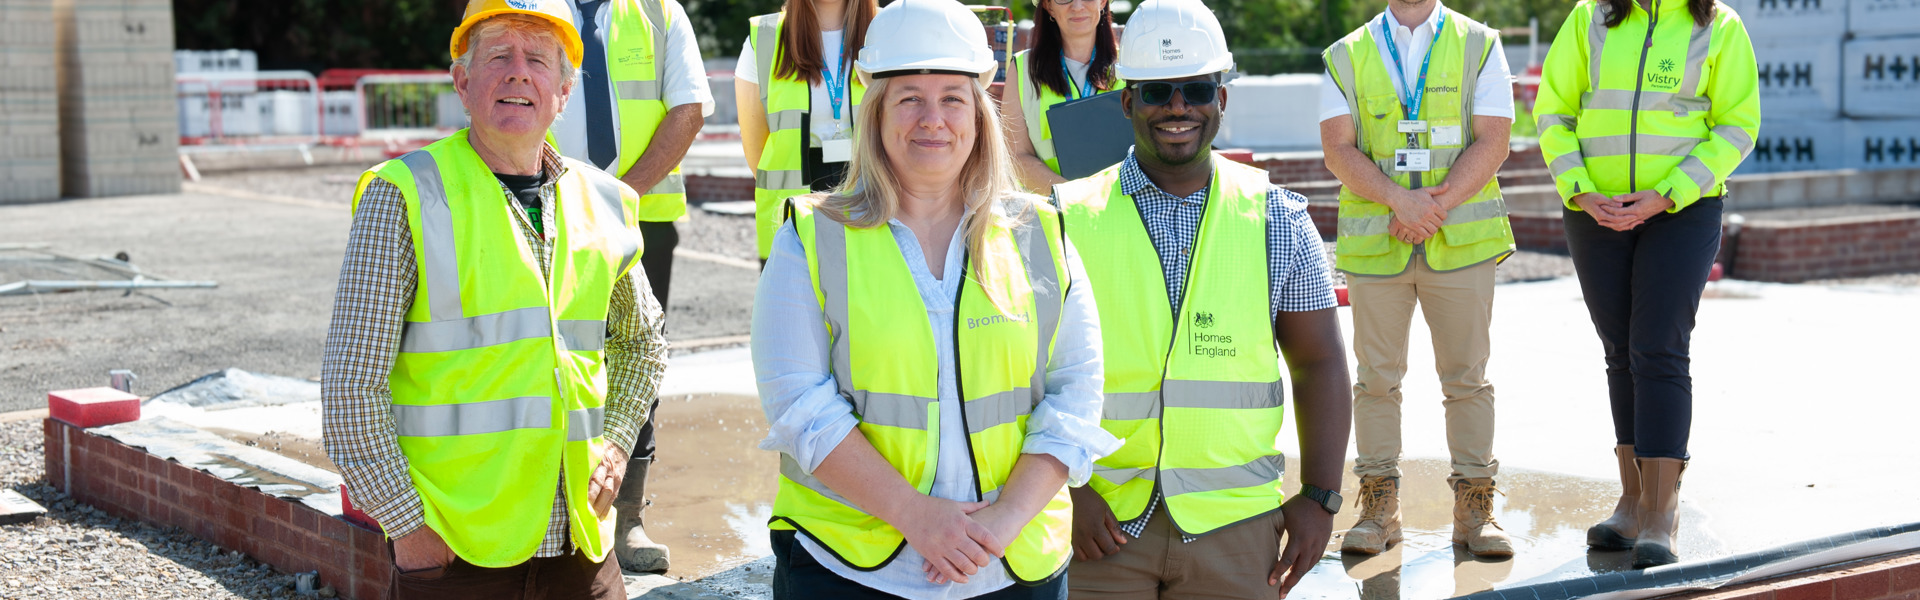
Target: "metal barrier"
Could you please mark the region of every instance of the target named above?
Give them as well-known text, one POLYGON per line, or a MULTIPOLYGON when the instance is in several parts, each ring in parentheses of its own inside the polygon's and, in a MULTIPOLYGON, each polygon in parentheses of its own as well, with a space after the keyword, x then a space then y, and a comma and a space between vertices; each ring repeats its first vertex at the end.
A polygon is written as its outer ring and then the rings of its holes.
POLYGON ((433 74, 376 74, 359 77, 354 85, 358 128, 357 135, 364 140, 384 142, 390 145, 413 141, 428 141, 440 139, 466 126, 467 118, 453 86, 450 73, 433 74))
POLYGON ((176 76, 182 148, 221 149, 240 147, 286 147, 320 143, 321 94, 316 79, 306 71, 283 71, 182 73, 176 76))

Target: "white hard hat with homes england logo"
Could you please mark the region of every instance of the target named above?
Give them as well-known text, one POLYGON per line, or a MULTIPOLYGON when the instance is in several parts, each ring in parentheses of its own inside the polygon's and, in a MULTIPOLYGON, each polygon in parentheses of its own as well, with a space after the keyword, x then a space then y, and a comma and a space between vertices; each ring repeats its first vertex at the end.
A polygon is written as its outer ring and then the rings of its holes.
POLYGON ((1234 64, 1217 17, 1199 0, 1149 0, 1136 8, 1128 18, 1121 40, 1116 72, 1122 78, 1130 81, 1180 78, 1229 71, 1234 64))

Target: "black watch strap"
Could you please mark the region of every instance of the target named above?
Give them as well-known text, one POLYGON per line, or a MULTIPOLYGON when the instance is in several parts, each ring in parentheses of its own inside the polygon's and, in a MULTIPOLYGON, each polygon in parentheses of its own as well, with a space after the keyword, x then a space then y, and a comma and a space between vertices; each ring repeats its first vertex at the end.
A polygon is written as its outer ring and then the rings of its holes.
POLYGON ((1338 493, 1327 490, 1308 484, 1303 484, 1301 494, 1314 501, 1331 514, 1337 514, 1340 510, 1343 499, 1338 493))

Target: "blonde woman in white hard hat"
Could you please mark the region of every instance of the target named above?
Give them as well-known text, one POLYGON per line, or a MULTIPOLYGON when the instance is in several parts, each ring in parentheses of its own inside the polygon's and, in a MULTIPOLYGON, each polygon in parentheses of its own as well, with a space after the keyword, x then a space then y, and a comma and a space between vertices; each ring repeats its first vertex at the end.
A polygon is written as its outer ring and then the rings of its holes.
POLYGON ((1007 75, 1003 96, 1011 107, 1003 112, 1003 121, 1021 184, 1030 190, 1050 190, 1050 186, 1067 181, 1059 173, 1053 142, 1054 138, 1045 110, 1057 104, 1115 90, 1125 84, 1112 71, 1119 47, 1114 34, 1109 0, 1033 0, 1035 10, 1032 48, 1016 54, 1007 75))
POLYGON ((752 332, 753 359, 770 433, 760 446, 781 452, 780 486, 771 520, 775 598, 1064 598, 1072 511, 1064 485, 1086 480, 1094 459, 1118 446, 1099 426, 1100 346, 1095 303, 1054 211, 1042 198, 1017 192, 993 101, 984 88, 997 70, 979 18, 955 0, 899 0, 876 15, 856 66, 869 91, 857 115, 855 147, 847 181, 832 193, 801 196, 791 201, 757 291, 752 332))
POLYGON ((1122 38, 1118 74, 1128 82, 1120 101, 1134 127, 1135 145, 1124 161, 1097 174, 1053 187, 1068 231, 1082 249, 1103 322, 1104 402, 1102 427, 1124 439, 1123 448, 1098 461, 1088 485, 1074 488, 1076 555, 1070 579, 1074 598, 1282 598, 1323 555, 1337 509, 1350 415, 1348 376, 1328 266, 1304 198, 1270 184, 1265 170, 1228 161, 1210 149, 1229 98, 1221 83, 1234 64, 1216 17, 1198 0, 1149 0, 1132 12, 1122 38), (1290 498, 1281 491, 1282 429, 1290 415, 1299 430, 1302 490, 1290 498))

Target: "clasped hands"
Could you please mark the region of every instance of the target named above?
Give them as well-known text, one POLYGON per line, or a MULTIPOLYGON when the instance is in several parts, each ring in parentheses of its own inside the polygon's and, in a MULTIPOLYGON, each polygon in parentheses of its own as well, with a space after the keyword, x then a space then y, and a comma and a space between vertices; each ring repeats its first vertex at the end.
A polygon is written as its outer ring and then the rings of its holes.
POLYGON ((887 522, 901 531, 910 547, 924 558, 924 569, 928 581, 936 584, 967 583, 970 576, 991 565, 994 557, 1004 557, 1007 548, 1030 518, 1021 518, 1003 505, 984 502, 960 502, 917 494, 905 505, 898 508, 887 522))
POLYGON ((1642 224, 1649 218, 1674 206, 1674 202, 1654 190, 1644 190, 1611 197, 1592 192, 1579 194, 1573 199, 1578 206, 1594 218, 1601 226, 1621 232, 1632 230, 1642 224))
POLYGON ((1448 183, 1416 189, 1403 190, 1392 200, 1386 203, 1392 211, 1388 231, 1395 239, 1410 244, 1420 244, 1431 238, 1445 222, 1450 207, 1439 198, 1448 191, 1448 183))

